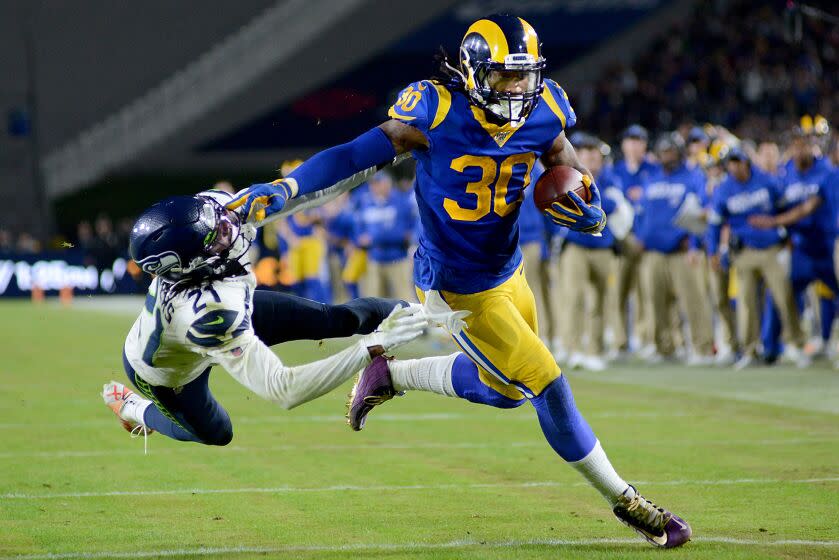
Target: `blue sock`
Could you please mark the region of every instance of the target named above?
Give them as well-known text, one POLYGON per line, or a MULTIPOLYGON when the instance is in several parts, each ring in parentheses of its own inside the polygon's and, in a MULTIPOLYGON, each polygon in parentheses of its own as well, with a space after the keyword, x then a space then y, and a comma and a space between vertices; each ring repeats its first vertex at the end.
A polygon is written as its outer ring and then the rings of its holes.
POLYGON ((360 297, 359 287, 358 283, 346 283, 345 285, 350 299, 356 299, 360 297))
POLYGON ((821 322, 821 335, 824 342, 827 343, 830 339, 832 327, 835 317, 836 310, 835 299, 819 298, 821 322))
POLYGON ((514 408, 519 406, 526 400, 523 398, 518 400, 507 397, 484 384, 479 378, 478 367, 464 354, 459 354, 452 365, 452 386, 459 397, 474 403, 484 404, 498 408, 514 408))
POLYGON ((554 380, 537 396, 530 400, 536 410, 544 435, 553 449, 566 461, 573 462, 584 458, 591 452, 597 441, 590 426, 577 410, 572 393, 564 375, 554 380))

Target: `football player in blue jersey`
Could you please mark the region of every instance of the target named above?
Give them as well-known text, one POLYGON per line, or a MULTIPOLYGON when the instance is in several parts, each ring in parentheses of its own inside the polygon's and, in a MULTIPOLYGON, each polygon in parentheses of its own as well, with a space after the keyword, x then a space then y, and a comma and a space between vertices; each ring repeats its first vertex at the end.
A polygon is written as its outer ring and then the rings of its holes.
MULTIPOLYGON (((724 160, 728 175, 712 193, 708 218, 709 226, 706 236, 706 247, 713 269, 720 271, 726 253, 720 245, 723 227, 728 225, 731 265, 736 274, 738 293, 736 313, 738 329, 742 337, 742 356, 735 366, 736 370, 752 366, 757 358, 758 338, 757 328, 759 307, 757 301, 758 281, 762 281, 775 298, 780 308, 785 342, 790 349, 803 349, 804 337, 784 262, 789 260, 783 233, 779 228, 757 228, 753 223, 754 217, 775 215, 781 194, 778 181, 753 165, 745 151, 740 146, 732 146, 725 155, 724 160)), ((802 353, 797 352, 801 365, 807 365, 802 353)))
MULTIPOLYGON (((630 351, 630 334, 638 340, 641 349, 646 353, 652 353, 652 325, 646 299, 642 294, 640 283, 640 268, 642 253, 638 244, 631 242, 631 235, 625 242, 617 243, 618 250, 616 280, 614 288, 617 312, 612 323, 617 353, 615 357, 624 358, 628 356, 630 351), (631 317, 629 311, 629 298, 634 293, 635 307, 633 328, 631 333, 629 329, 631 317)), ((620 147, 622 156, 610 169, 619 182, 626 198, 634 205, 636 213, 643 190, 643 186, 650 174, 657 170, 658 165, 649 160, 647 155, 649 132, 641 125, 632 124, 622 134, 620 147)))
POLYGON ((576 408, 567 380, 537 333, 534 297, 525 279, 519 242, 518 216, 523 193, 537 158, 547 166, 570 165, 582 171, 593 195, 589 204, 572 193, 569 205, 553 204, 548 213, 558 224, 593 235, 604 230, 606 218, 600 206, 600 194, 564 133, 577 120, 567 95, 556 82, 542 77, 545 65, 536 31, 523 19, 509 15, 494 15, 472 23, 461 42, 458 63, 441 62, 442 79, 417 81, 403 90, 389 112, 390 119, 353 140, 314 155, 285 180, 253 186, 228 206, 257 221, 281 210, 290 199, 328 187, 364 169, 390 162, 398 153, 411 152, 417 161, 416 194, 422 229, 414 259, 414 279, 419 297, 428 310, 468 311, 467 329, 449 329, 463 353, 401 362, 378 359, 364 370, 354 388, 349 414, 350 426, 360 430, 369 410, 404 389, 425 390, 501 408, 513 408, 528 400, 534 405, 545 437, 557 453, 574 467, 605 497, 616 516, 659 548, 684 545, 692 531, 684 520, 648 501, 616 473, 592 430, 576 408))
MULTIPOLYGON (((827 158, 817 157, 815 134, 798 127, 794 132, 790 145, 791 160, 786 173, 782 179, 781 208, 784 212, 774 215, 753 216, 749 223, 754 227, 769 229, 784 227, 788 230, 792 245, 791 260, 789 270, 792 287, 799 309, 803 307, 805 289, 813 282, 820 281, 828 288, 831 294, 839 294, 839 287, 834 273, 833 252, 835 224, 830 197, 832 167, 827 158)), ((776 307, 769 301, 766 307, 763 337, 764 349, 773 357, 777 357, 781 327, 776 307)), ((819 350, 825 350, 830 337, 835 311, 834 298, 820 298, 821 307, 822 329, 819 350)))

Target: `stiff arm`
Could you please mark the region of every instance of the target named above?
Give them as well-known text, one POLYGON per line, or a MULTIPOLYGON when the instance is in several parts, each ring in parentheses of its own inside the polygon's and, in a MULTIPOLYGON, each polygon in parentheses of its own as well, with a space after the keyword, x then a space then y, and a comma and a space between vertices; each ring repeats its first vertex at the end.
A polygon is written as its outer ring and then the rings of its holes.
POLYGON ((318 207, 357 187, 366 181, 378 171, 387 167, 397 165, 411 156, 407 153, 399 153, 389 164, 382 166, 372 166, 356 173, 322 190, 304 194, 288 200, 283 209, 253 224, 256 228, 261 227, 278 219, 308 209, 318 207))

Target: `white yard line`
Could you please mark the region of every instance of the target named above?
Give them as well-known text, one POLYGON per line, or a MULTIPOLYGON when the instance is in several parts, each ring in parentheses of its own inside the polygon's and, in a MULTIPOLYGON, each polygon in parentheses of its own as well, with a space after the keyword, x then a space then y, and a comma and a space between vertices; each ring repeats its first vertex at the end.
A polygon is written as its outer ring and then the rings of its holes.
MULTIPOLYGON (((187 495, 236 494, 267 494, 347 492, 352 491, 371 492, 424 491, 500 488, 569 487, 581 487, 588 486, 587 482, 570 483, 554 481, 525 481, 527 482, 448 484, 382 485, 337 485, 317 487, 292 487, 288 486, 272 487, 206 488, 185 488, 150 490, 126 490, 112 491, 32 494, 24 493, 14 493, 0 494, 0 499, 32 500, 64 498, 89 498, 131 496, 164 496, 187 495)), ((696 480, 636 481, 636 484, 646 486, 688 486, 693 485, 706 486, 765 484, 766 485, 787 484, 815 484, 827 482, 839 482, 839 476, 830 477, 801 479, 754 478, 696 480)))
MULTIPOLYGON (((265 547, 209 547, 121 552, 78 552, 31 554, 0 557, 0 560, 69 560, 83 558, 132 558, 198 556, 217 556, 239 554, 276 554, 300 552, 422 551, 427 550, 473 548, 501 549, 534 546, 579 547, 591 547, 615 545, 628 545, 647 546, 640 539, 620 538, 603 538, 599 539, 532 539, 528 540, 490 541, 458 540, 442 543, 360 543, 341 545, 296 545, 265 547)), ((798 540, 794 539, 766 540, 755 540, 724 537, 700 537, 693 538, 694 543, 710 543, 765 547, 793 546, 834 547, 839 546, 839 541, 798 540)))
MULTIPOLYGON (((432 442, 364 444, 283 444, 254 447, 231 445, 217 451, 221 454, 232 453, 242 453, 312 451, 337 452, 427 449, 470 449, 549 448, 545 440, 498 442, 432 442)), ((60 449, 48 451, 10 451, 0 452, 0 459, 31 458, 88 458, 93 457, 138 455, 142 450, 126 446, 126 449, 60 449)), ((773 446, 798 445, 808 443, 829 443, 839 441, 839 435, 797 438, 714 440, 679 440, 668 443, 668 446, 707 446, 748 445, 773 446)), ((190 453, 194 451, 194 446, 176 446, 163 449, 152 449, 153 454, 190 453)), ((620 441, 609 443, 610 448, 622 445, 620 441)), ((632 441, 632 446, 643 445, 645 441, 632 441)), ((660 441, 654 445, 661 446, 660 441)))
MULTIPOLYGON (((483 422, 490 421, 506 422, 511 421, 536 421, 535 412, 531 414, 514 414, 491 416, 484 414, 452 413, 378 414, 375 418, 376 422, 456 421, 470 420, 483 422)), ((277 424, 300 423, 346 423, 345 417, 340 415, 302 415, 288 414, 286 415, 246 416, 232 418, 234 423, 245 424, 277 424)), ((84 420, 63 422, 59 424, 38 422, 26 423, 27 422, 0 423, 0 430, 7 429, 16 429, 73 428, 86 426, 109 425, 114 425, 114 419, 106 416, 103 411, 103 417, 95 420, 84 420)), ((686 413, 626 412, 603 412, 587 414, 587 418, 668 418, 694 416, 686 413)))

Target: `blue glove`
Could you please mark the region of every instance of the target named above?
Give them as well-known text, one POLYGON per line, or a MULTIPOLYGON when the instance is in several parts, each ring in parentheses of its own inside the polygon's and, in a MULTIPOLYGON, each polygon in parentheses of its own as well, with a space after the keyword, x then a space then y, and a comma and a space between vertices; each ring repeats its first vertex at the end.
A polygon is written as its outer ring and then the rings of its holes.
POLYGON ((281 179, 268 183, 255 184, 241 191, 226 207, 237 212, 247 223, 259 223, 269 216, 282 210, 287 200, 297 194, 297 182, 293 179, 281 179))
POLYGON ((555 201, 546 212, 555 224, 566 227, 573 230, 591 234, 599 234, 606 226, 606 215, 601 206, 601 196, 597 187, 588 175, 583 175, 583 181, 589 188, 591 192, 591 202, 587 204, 575 192, 568 192, 568 197, 574 205, 570 207, 555 201))

